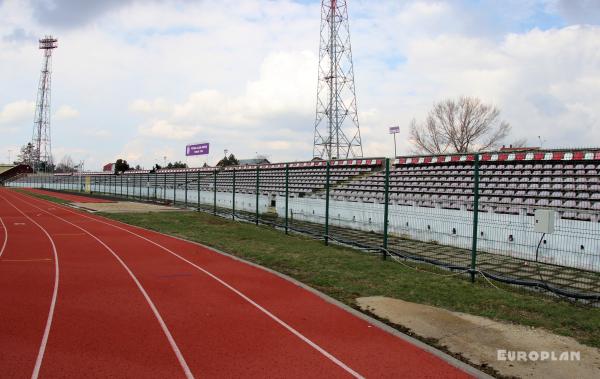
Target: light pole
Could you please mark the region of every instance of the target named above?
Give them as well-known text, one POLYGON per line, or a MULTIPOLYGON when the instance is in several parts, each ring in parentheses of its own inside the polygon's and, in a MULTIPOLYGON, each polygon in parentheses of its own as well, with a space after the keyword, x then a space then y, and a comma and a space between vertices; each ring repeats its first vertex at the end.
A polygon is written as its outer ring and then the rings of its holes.
POLYGON ((79 170, 79 190, 81 193, 83 189, 82 186, 82 177, 84 169, 84 160, 82 160, 78 166, 79 170))
POLYGON ((399 133, 400 129, 399 126, 394 126, 389 128, 389 133, 394 135, 394 158, 396 158, 397 154, 397 153, 396 134, 399 133))
POLYGON ((10 149, 8 149, 8 163, 10 166, 11 162, 11 154, 12 150, 10 149))

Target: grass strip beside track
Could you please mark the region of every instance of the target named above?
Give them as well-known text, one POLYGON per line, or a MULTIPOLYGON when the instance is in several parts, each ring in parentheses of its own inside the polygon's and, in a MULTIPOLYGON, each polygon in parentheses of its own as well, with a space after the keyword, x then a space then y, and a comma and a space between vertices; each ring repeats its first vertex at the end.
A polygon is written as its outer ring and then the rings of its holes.
MULTIPOLYGON (((428 305, 533 327, 541 327, 558 334, 572 337, 584 344, 600 348, 600 308, 593 308, 505 286, 494 288, 481 279, 475 285, 463 278, 455 276, 443 277, 435 273, 431 266, 423 267, 422 271, 412 269, 392 261, 382 261, 379 256, 339 246, 326 246, 321 242, 299 235, 287 235, 269 227, 231 221, 204 213, 190 212, 169 213, 101 214, 105 217, 205 244, 290 276, 338 300, 355 307, 355 298, 380 295, 428 305)), ((57 200, 46 196, 33 195, 53 201, 57 200)), ((436 270, 444 275, 449 272, 436 270)))
POLYGON ((40 193, 34 193, 24 190, 17 189, 14 191, 18 192, 31 196, 32 196, 45 200, 61 204, 67 205, 71 203, 71 201, 66 200, 55 197, 49 195, 45 195, 40 193))

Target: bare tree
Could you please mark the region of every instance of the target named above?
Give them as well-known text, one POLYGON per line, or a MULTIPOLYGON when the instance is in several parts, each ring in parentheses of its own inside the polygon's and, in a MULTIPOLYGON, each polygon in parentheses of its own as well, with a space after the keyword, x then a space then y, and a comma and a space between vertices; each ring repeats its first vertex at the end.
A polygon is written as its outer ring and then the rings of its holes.
POLYGON ((22 146, 20 152, 17 157, 17 163, 32 165, 34 160, 36 150, 32 143, 27 143, 26 145, 22 146))
POLYGON ((58 172, 63 173, 74 172, 76 171, 74 162, 72 158, 68 155, 64 155, 59 164, 56 166, 55 171, 58 172))
POLYGON ((485 104, 478 98, 466 97, 461 97, 457 100, 449 99, 435 104, 424 123, 419 124, 413 119, 410 126, 410 138, 417 153, 439 154, 444 153, 462 153, 487 150, 498 146, 501 142, 510 132, 510 125, 499 118, 500 113, 499 109, 491 105, 485 104))

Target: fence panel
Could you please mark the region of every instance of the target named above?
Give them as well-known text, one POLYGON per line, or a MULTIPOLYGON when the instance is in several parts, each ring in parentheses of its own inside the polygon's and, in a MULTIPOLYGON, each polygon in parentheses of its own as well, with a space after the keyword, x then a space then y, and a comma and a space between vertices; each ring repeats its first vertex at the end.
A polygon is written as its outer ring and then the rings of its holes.
POLYGON ((597 212, 589 210, 586 202, 590 192, 587 173, 578 174, 569 171, 570 164, 525 163, 507 170, 501 162, 484 162, 481 167, 481 209, 478 225, 478 269, 492 278, 510 283, 531 286, 552 291, 556 293, 588 298, 600 293, 600 225, 597 212), (554 211, 554 232, 547 234, 535 231, 534 217, 536 209, 550 209, 554 211))
MULTIPOLYGON (((490 159, 484 155, 445 156, 438 160, 410 159, 392 161, 386 160, 356 164, 356 160, 261 166, 243 166, 187 172, 132 173, 117 175, 89 175, 91 192, 138 200, 155 200, 189 206, 226 217, 276 226, 288 231, 301 232, 329 242, 340 242, 379 254, 384 258, 390 254, 408 264, 430 263, 432 271, 440 267, 469 274, 474 279, 483 275, 489 279, 548 290, 560 295, 597 301, 600 291, 600 184, 600 164, 533 161, 512 164, 490 159), (534 215, 537 209, 554 210, 555 229, 546 235, 535 231, 534 215)), ((86 191, 86 175, 21 175, 5 185, 15 187, 30 187, 69 191, 86 191)))

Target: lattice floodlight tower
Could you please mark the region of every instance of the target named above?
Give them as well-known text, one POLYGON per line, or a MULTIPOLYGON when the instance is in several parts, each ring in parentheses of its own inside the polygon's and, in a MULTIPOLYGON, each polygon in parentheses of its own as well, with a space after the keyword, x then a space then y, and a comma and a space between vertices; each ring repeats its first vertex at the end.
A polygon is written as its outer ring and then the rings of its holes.
POLYGON ((314 139, 313 156, 326 159, 339 158, 354 158, 363 156, 357 108, 349 26, 346 0, 323 0, 321 7, 321 20, 319 58, 316 115, 314 130, 314 139))
POLYGON ((48 170, 52 165, 51 141, 50 118, 51 94, 51 66, 52 50, 57 48, 57 39, 50 36, 46 36, 39 40, 39 49, 43 50, 44 56, 43 64, 40 76, 35 113, 32 141, 33 149, 32 165, 34 170, 48 170))

